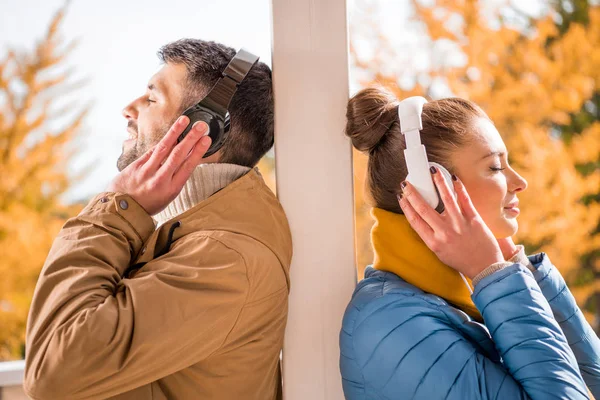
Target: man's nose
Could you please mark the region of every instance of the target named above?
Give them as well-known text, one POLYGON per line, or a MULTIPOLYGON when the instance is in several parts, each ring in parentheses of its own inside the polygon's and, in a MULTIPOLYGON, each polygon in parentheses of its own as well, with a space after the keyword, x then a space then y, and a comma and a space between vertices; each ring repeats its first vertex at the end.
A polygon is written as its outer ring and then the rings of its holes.
POLYGON ((138 114, 137 108, 135 106, 135 101, 129 104, 122 110, 122 114, 127 120, 131 120, 132 119, 137 120, 138 114))

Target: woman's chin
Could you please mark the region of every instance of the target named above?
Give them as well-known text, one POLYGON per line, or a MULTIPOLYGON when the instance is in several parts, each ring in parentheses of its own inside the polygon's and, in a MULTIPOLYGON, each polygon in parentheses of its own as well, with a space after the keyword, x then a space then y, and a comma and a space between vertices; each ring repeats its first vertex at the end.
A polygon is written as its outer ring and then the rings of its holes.
POLYGON ((499 224, 492 229, 491 228, 492 232, 496 238, 504 238, 508 237, 513 236, 517 233, 518 229, 518 222, 516 218, 502 218, 499 224))

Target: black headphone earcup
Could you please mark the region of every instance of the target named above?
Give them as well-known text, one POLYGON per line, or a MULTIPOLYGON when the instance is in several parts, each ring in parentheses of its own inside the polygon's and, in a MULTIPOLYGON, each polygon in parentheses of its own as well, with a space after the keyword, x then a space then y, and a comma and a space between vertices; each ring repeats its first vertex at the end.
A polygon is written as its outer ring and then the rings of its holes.
POLYGON ((216 115, 211 115, 210 119, 207 123, 209 126, 209 136, 212 142, 211 145, 205 154, 204 158, 208 157, 217 152, 221 148, 225 141, 226 137, 226 133, 224 123, 220 117, 216 115))
POLYGON ((179 143, 189 132, 197 121, 202 121, 208 124, 209 130, 208 134, 212 141, 211 145, 205 154, 203 158, 209 157, 218 151, 223 145, 228 135, 229 129, 229 115, 227 114, 225 120, 219 115, 208 110, 200 105, 196 105, 184 111, 183 115, 188 116, 190 122, 186 128, 178 138, 177 142, 179 143))
POLYGON ((185 129, 179 136, 177 140, 177 143, 181 142, 193 127, 196 122, 201 121, 206 122, 209 126, 210 130, 210 123, 211 117, 208 113, 203 110, 198 108, 197 106, 193 106, 184 111, 183 115, 188 117, 190 121, 188 125, 185 129))
POLYGON ((220 137, 220 133, 221 129, 217 118, 213 114, 208 111, 197 106, 195 106, 188 109, 182 114, 189 118, 190 122, 186 128, 182 133, 178 139, 178 142, 182 140, 189 132, 191 130, 195 123, 201 121, 206 123, 209 127, 209 135, 213 141, 213 142, 220 137))

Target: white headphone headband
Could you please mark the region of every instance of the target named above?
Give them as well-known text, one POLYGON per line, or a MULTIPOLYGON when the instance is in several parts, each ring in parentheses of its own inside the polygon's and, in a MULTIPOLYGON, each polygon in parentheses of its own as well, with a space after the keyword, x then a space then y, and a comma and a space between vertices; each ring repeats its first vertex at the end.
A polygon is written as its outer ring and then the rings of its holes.
POLYGON ((404 134, 408 132, 416 130, 419 131, 423 129, 421 116, 424 104, 428 102, 424 97, 414 96, 415 97, 410 97, 400 102, 398 106, 398 112, 401 123, 401 132, 404 134))
MULTIPOLYGON (((453 187, 450 173, 442 165, 428 161, 425 147, 421 142, 420 132, 423 128, 422 120, 421 116, 426 99, 419 96, 407 98, 399 103, 398 110, 401 132, 405 135, 406 148, 404 151, 408 172, 407 180, 413 185, 429 205, 440 212, 443 210, 443 205, 433 182, 429 167, 434 165, 452 189, 453 187)), ((472 294, 472 290, 464 275, 460 274, 468 289, 472 294)))

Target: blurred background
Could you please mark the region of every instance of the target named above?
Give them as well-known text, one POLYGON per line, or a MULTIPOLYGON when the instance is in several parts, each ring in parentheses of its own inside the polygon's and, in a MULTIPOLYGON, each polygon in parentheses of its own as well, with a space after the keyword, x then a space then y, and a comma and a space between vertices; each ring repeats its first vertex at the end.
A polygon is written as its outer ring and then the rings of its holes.
MULTIPOLYGON (((517 241, 526 245, 528 253, 546 251, 562 272, 592 325, 598 332, 600 318, 600 72, 600 3, 589 0, 540 1, 482 0, 348 0, 352 92, 375 83, 389 87, 400 97, 420 94, 433 99, 451 96, 467 97, 483 107, 495 123, 507 145, 513 166, 529 181, 529 189, 520 196, 522 213, 517 241)), ((246 47, 270 66, 271 16, 269 0, 177 1, 120 1, 0 0, 0 361, 23 359, 26 316, 38 275, 55 235, 68 217, 76 215, 91 197, 103 190, 117 172, 116 162, 127 135, 121 109, 144 90, 148 80, 159 66, 155 53, 162 45, 185 36, 219 41, 235 48, 246 47)), ((368 236, 372 223, 364 196, 365 157, 357 152, 354 156, 357 266, 361 278, 364 267, 373 260, 368 236)), ((269 153, 259 166, 275 191, 274 152, 269 153)))
MULTIPOLYGON (((597 1, 586 0, 526 1, 492 0, 415 0, 410 2, 381 0, 355 0, 350 8, 350 43, 353 89, 376 84, 388 86, 401 98, 413 95, 424 95, 433 99, 452 96, 467 98, 480 105, 494 121, 509 150, 509 160, 515 169, 528 180, 529 189, 519 195, 522 212, 516 242, 524 244, 528 254, 543 251, 548 253, 567 281, 586 317, 598 333, 600 304, 600 6, 597 1)), ((355 153, 354 164, 357 244, 359 276, 372 259, 369 241, 369 206, 364 200, 365 156, 355 153)))

